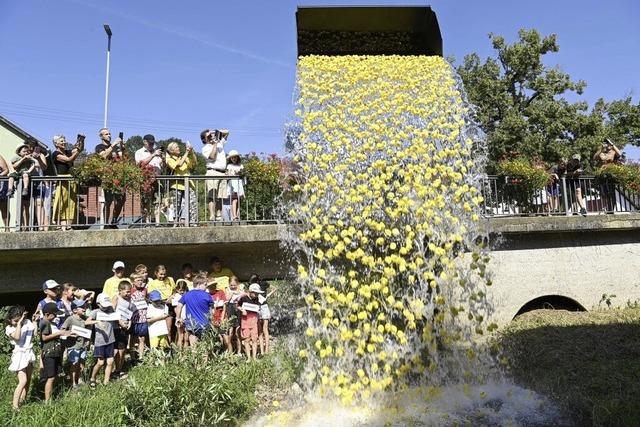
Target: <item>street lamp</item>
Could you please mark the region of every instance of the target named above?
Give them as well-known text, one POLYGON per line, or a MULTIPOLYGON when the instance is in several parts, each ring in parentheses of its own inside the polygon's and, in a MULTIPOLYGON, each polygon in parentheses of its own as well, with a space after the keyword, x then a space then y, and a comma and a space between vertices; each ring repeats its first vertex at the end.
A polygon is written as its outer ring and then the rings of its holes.
POLYGON ((107 126, 108 102, 109 90, 109 82, 110 60, 110 53, 112 32, 108 23, 103 25, 108 38, 107 51, 106 77, 105 91, 104 114, 104 122, 103 127, 106 128, 107 126))

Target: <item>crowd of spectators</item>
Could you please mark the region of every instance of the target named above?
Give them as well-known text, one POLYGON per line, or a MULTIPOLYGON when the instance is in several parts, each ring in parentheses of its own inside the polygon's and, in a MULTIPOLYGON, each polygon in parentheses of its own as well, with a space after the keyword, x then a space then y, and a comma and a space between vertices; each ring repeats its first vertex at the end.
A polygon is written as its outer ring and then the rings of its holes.
POLYGON ((182 266, 180 277, 174 280, 163 265, 156 266, 150 279, 147 266, 139 263, 128 275, 124 262, 114 261, 111 278, 106 279, 100 294, 76 288, 72 283, 60 284, 50 278, 43 285, 44 298, 37 303, 34 313, 30 316, 23 306, 12 306, 7 311, 5 332, 14 346, 9 370, 17 373, 18 383, 11 403, 17 410, 27 395, 34 366, 38 365, 40 372, 40 385, 46 401, 50 400, 56 379, 66 376, 72 388, 76 388, 88 382, 90 388, 97 388, 100 377, 102 384, 125 377, 129 367, 143 360, 150 351, 169 356, 176 348, 195 347, 204 336, 219 342, 220 350, 231 354, 244 355, 250 360, 269 352, 269 321, 272 317, 267 300, 277 290, 257 275, 251 275, 248 284, 241 284, 234 272, 223 264, 218 257, 210 259, 210 270, 195 272, 191 264, 187 263, 182 266), (39 351, 34 351, 34 337, 39 334, 39 351), (85 367, 86 360, 94 360, 93 366, 85 367))
MULTIPOLYGON (((593 186, 584 178, 585 170, 591 165, 583 160, 581 155, 577 153, 572 155, 570 159, 562 158, 556 163, 550 166, 538 158, 534 159, 533 166, 538 169, 544 170, 548 175, 548 181, 545 188, 538 190, 534 196, 533 204, 537 207, 537 213, 550 215, 560 213, 566 213, 561 205, 561 199, 565 196, 568 209, 572 214, 586 216, 588 211, 585 197, 587 192, 591 189, 597 190, 600 197, 599 209, 607 213, 612 213, 616 210, 615 187, 611 182, 599 182, 593 186)), ((623 163, 625 159, 623 154, 614 143, 607 138, 592 158, 595 168, 610 164, 623 163)))
MULTIPOLYGON (((0 155, 0 211, 5 231, 9 231, 10 221, 9 200, 13 197, 21 197, 20 229, 45 231, 50 229, 69 230, 75 224, 79 223, 78 186, 73 179, 32 180, 33 176, 56 176, 69 179, 80 154, 84 151, 84 135, 79 135, 75 144, 70 147, 64 135, 57 135, 52 138, 53 151, 34 140, 27 140, 15 149, 16 156, 7 161, 0 155)), ((207 176, 216 177, 205 181, 208 221, 239 220, 239 204, 244 195, 242 180, 225 178, 242 175, 243 167, 240 163, 240 154, 235 150, 224 152, 230 131, 205 129, 200 135, 207 176), (229 204, 228 210, 223 217, 223 205, 229 204)), ((141 194, 141 221, 146 224, 160 225, 162 213, 167 221, 180 225, 197 223, 198 198, 197 191, 186 191, 184 183, 174 179, 169 183, 155 182, 153 190, 141 194)), ((151 170, 156 176, 169 175, 176 177, 190 176, 197 164, 197 159, 194 147, 187 143, 183 154, 179 144, 173 141, 165 147, 160 147, 151 133, 143 136, 143 147, 137 150, 133 156, 136 165, 151 170)), ((116 228, 122 216, 126 200, 125 192, 108 191, 99 187, 98 196, 102 224, 107 228, 116 228)), ((115 163, 127 156, 122 135, 114 139, 109 129, 103 127, 98 134, 100 140, 92 153, 115 163)), ((189 184, 194 190, 194 181, 189 184)))

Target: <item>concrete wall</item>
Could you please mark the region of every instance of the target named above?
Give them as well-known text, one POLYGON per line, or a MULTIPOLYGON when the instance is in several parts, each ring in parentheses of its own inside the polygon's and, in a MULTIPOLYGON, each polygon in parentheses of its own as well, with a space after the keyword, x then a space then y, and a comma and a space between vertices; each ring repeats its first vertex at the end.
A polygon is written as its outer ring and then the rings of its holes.
POLYGON ((38 232, 0 233, 0 294, 18 292, 37 291, 46 279, 53 278, 60 282, 72 282, 81 287, 90 288, 101 287, 105 279, 112 275, 111 268, 115 260, 123 260, 127 267, 127 275, 138 263, 145 263, 151 271, 158 264, 166 265, 170 274, 178 277, 182 263, 189 262, 197 269, 208 269, 210 256, 217 255, 242 279, 247 279, 253 272, 268 278, 282 278, 288 273, 288 265, 279 247, 278 234, 280 230, 278 226, 255 226, 225 226, 202 228, 173 228, 122 230, 98 230, 63 232, 38 232))
MULTIPOLYGON (((96 230, 65 232, 46 232, 0 233, 0 295, 18 292, 39 291, 42 282, 48 278, 73 282, 83 287, 98 288, 110 274, 113 261, 124 260, 129 270, 139 263, 144 263, 151 269, 158 264, 165 264, 172 275, 177 276, 181 263, 190 262, 197 268, 207 269, 209 257, 217 255, 243 279, 255 272, 267 278, 283 278, 289 273, 289 255, 279 247, 279 237, 285 228, 279 225, 252 225, 185 228, 118 230, 96 230)), ((602 294, 615 294, 614 304, 621 305, 640 298, 640 215, 599 215, 586 217, 536 218, 504 218, 487 221, 486 226, 491 229, 495 248, 490 265, 494 283, 489 293, 496 310, 494 318, 501 325, 511 320, 526 303, 540 297, 555 295, 570 298, 588 310, 597 306, 602 294)))
POLYGON ((495 307, 495 321, 501 324, 509 322, 524 305, 538 297, 553 296, 569 297, 587 310, 597 307, 603 294, 617 295, 612 301, 614 305, 625 305, 627 300, 635 301, 640 295, 640 230, 608 230, 610 231, 538 233, 504 235, 493 253, 490 268, 494 275, 493 285, 489 294, 495 307))

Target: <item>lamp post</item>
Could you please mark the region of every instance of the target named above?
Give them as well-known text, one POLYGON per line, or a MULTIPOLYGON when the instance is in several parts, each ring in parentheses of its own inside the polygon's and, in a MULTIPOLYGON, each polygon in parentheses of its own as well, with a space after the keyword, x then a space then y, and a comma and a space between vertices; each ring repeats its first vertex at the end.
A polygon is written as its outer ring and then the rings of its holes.
POLYGON ((108 105, 109 89, 110 60, 110 53, 112 32, 108 24, 104 24, 104 29, 106 33, 108 38, 107 51, 106 76, 105 92, 104 113, 104 120, 103 127, 106 128, 107 126, 108 105))

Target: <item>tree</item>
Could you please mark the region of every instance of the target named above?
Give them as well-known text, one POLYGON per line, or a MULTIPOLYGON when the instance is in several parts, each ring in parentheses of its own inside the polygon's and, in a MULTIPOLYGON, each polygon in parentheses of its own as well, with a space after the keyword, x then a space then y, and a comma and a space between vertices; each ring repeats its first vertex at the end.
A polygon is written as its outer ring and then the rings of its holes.
MULTIPOLYGON (((125 149, 130 157, 133 159, 136 151, 143 147, 143 137, 136 135, 129 138, 125 143, 125 149)), ((172 142, 176 142, 180 147, 181 153, 183 153, 187 145, 179 138, 171 137, 164 140, 158 140, 155 145, 166 150, 167 146, 172 142)), ((204 175, 206 171, 205 159, 204 156, 196 151, 196 156, 198 161, 196 167, 190 172, 194 175, 204 175)))
POLYGON ((482 62, 476 53, 465 56, 463 64, 456 68, 463 82, 470 102, 476 106, 475 118, 486 135, 489 149, 489 172, 495 172, 496 163, 505 158, 522 157, 531 159, 538 157, 551 163, 575 153, 580 153, 584 159, 590 159, 605 138, 611 138, 621 149, 627 144, 640 145, 640 103, 635 105, 631 97, 610 102, 600 98, 590 110, 587 101, 570 102, 564 97, 571 92, 581 96, 587 83, 581 80, 575 81, 558 67, 548 67, 543 62, 544 55, 559 51, 555 34, 543 37, 535 30, 520 29, 518 41, 509 45, 501 35, 488 34, 496 55, 482 62))

